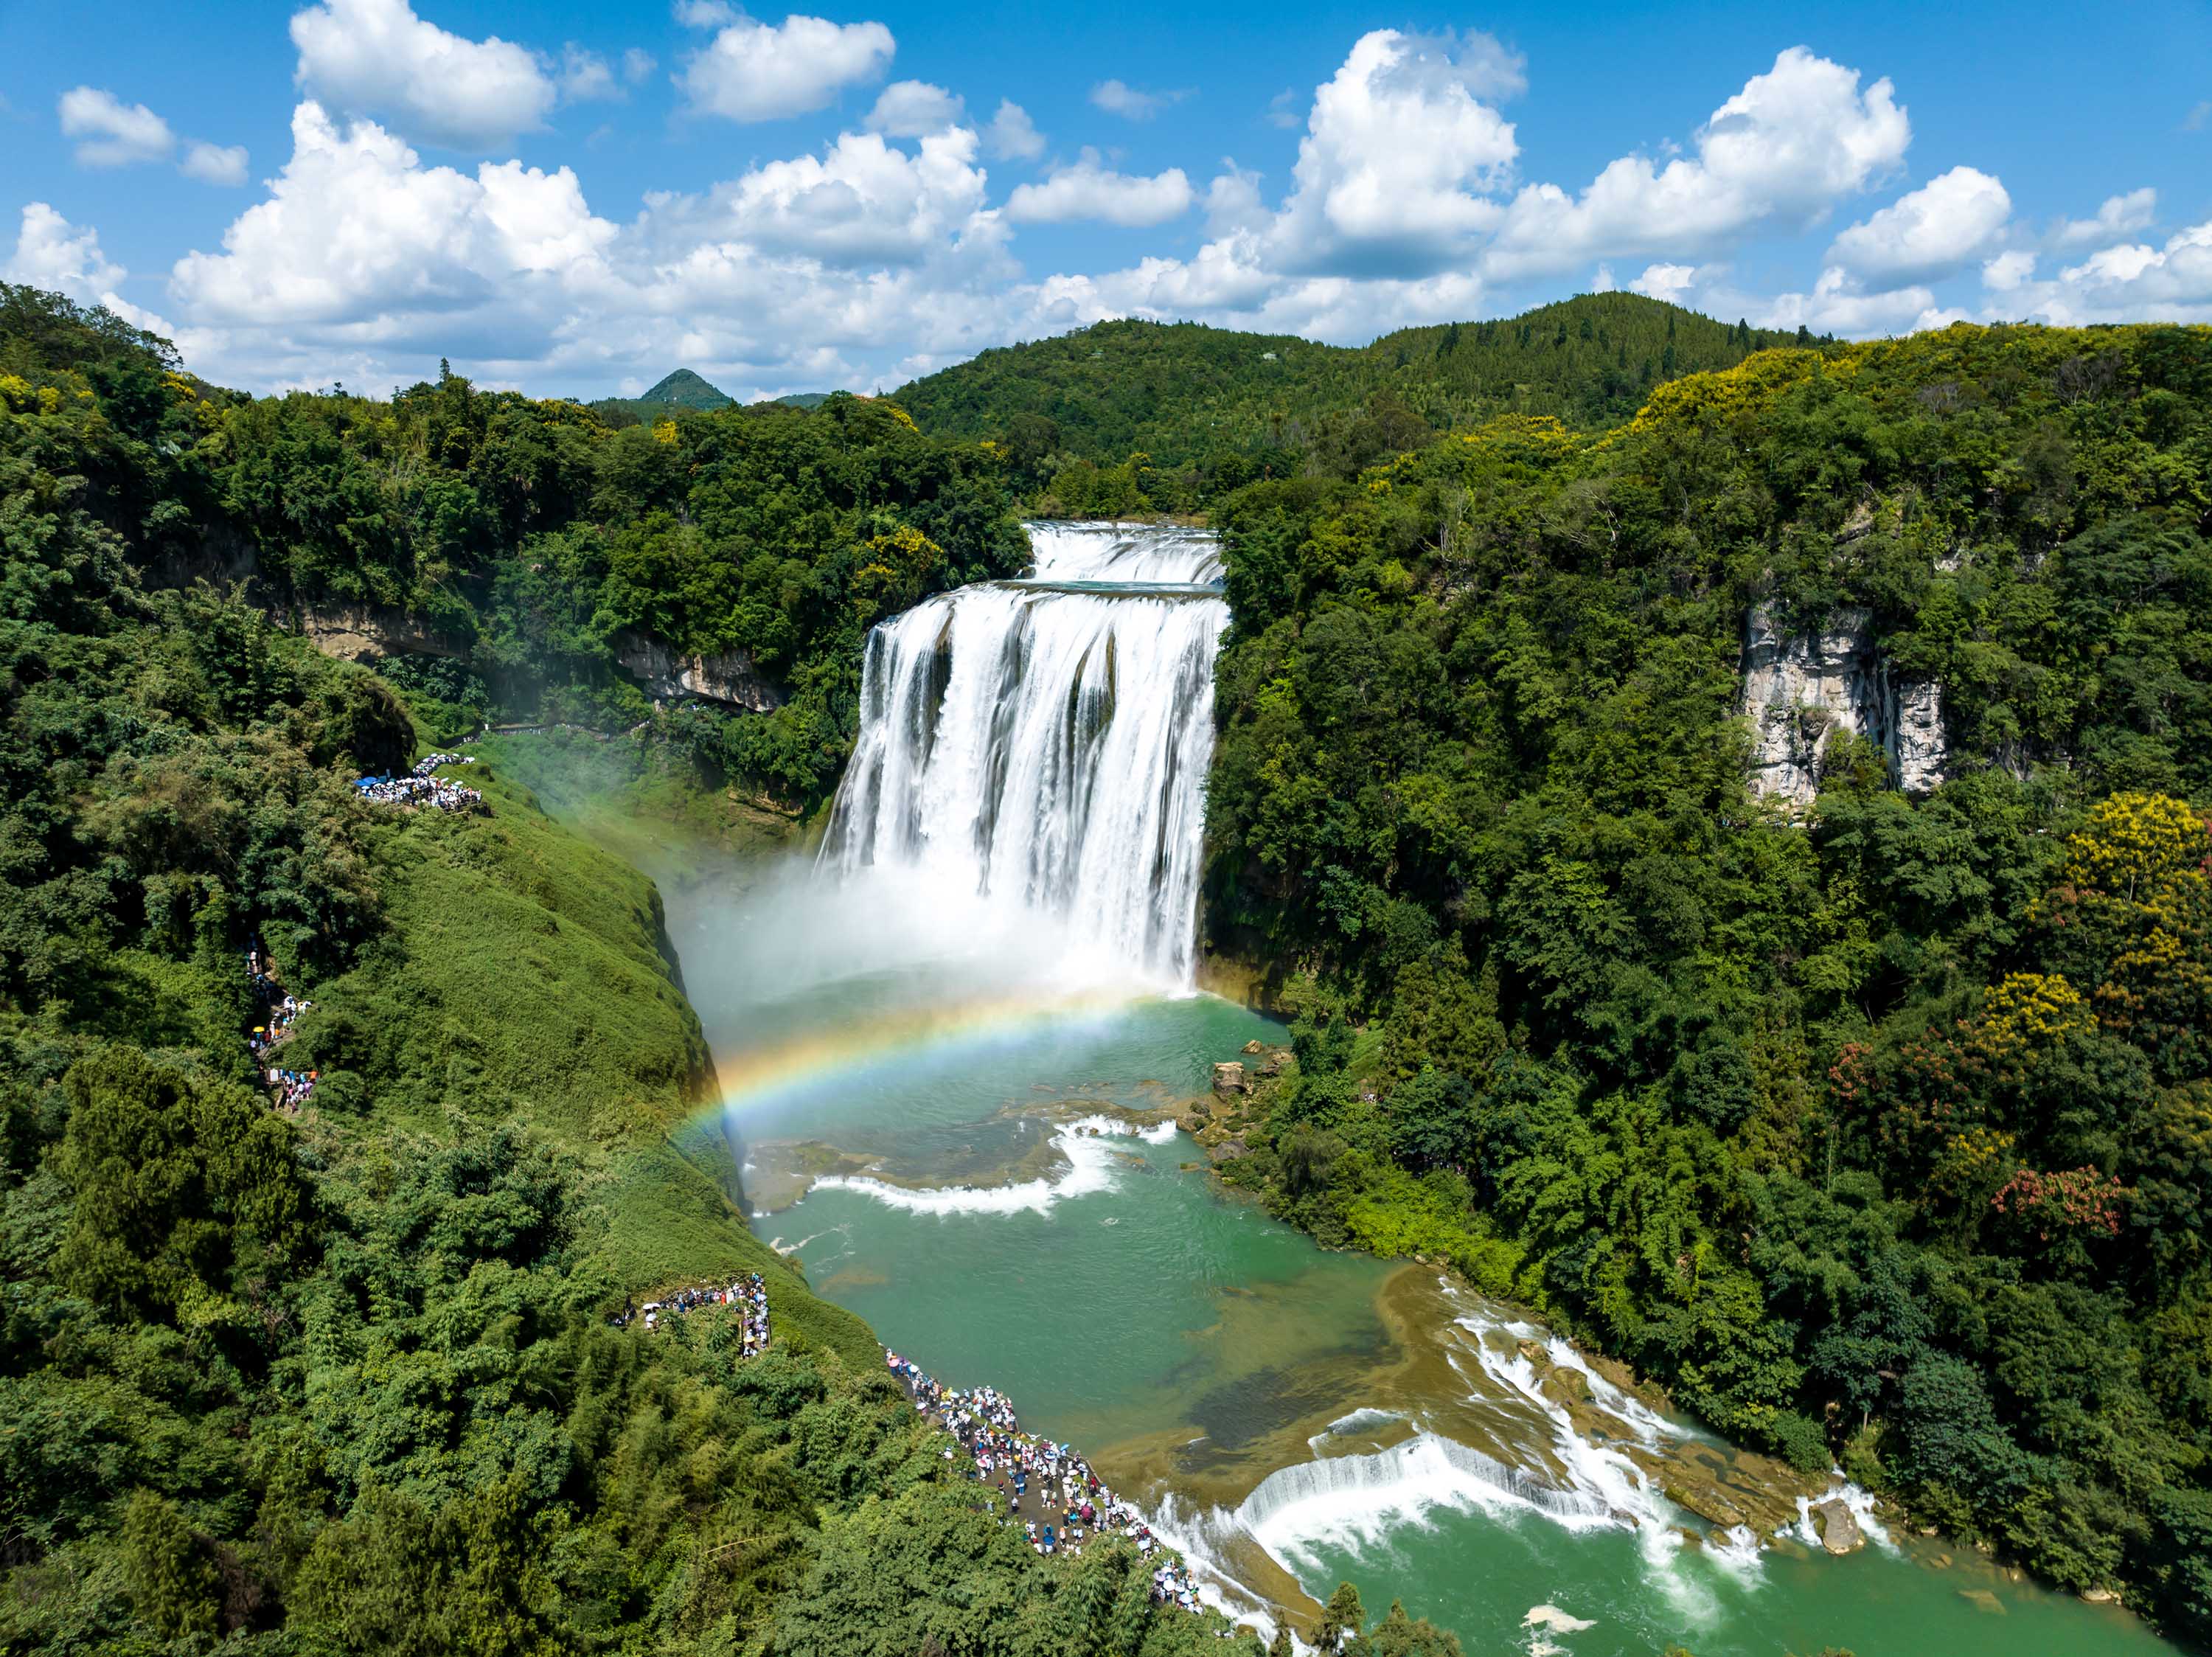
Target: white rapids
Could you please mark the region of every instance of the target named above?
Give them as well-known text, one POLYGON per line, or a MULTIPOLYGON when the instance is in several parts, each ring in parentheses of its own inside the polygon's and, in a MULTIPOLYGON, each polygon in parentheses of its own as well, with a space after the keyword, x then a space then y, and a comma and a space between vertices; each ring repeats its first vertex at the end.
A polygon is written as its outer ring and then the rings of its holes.
POLYGON ((821 856, 823 866, 848 873, 871 866, 898 866, 952 895, 987 894, 1054 919, 1078 946, 1172 988, 1188 989, 1194 976, 1206 777, 1213 740, 1213 660, 1229 611, 1218 594, 1219 544, 1209 532, 1112 524, 1029 525, 1036 565, 1024 581, 977 583, 933 598, 874 629, 866 649, 859 741, 836 799, 821 856))

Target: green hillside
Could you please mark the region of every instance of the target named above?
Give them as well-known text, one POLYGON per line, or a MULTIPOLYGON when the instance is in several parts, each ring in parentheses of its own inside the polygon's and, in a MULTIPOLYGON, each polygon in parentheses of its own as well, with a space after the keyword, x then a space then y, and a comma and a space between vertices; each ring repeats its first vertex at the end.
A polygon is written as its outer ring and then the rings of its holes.
MULTIPOLYGON (((1042 1657, 1107 1648, 1171 1657, 1223 1650, 1221 1622, 1152 1605, 1149 1569, 1119 1538, 1048 1560, 988 1508, 884 1370, 873 1336, 750 1234, 720 1136, 686 1130, 715 1097, 698 1024, 677 981, 652 883, 544 815, 500 759, 447 774, 482 789, 483 810, 460 814, 370 803, 350 779, 409 765, 422 733, 389 681, 321 655, 238 588, 159 586, 164 557, 228 527, 207 472, 226 419, 253 405, 189 381, 163 343, 52 295, 0 288, 0 1653, 267 1654, 913 1652, 1042 1657), (610 1322, 626 1300, 758 1270, 769 1284, 774 1344, 746 1358, 726 1314, 702 1310, 653 1333, 610 1322), (310 1008, 265 1060, 246 1040, 264 1020, 246 963, 257 947, 310 1008), (319 1078, 296 1115, 271 1100, 264 1064, 319 1078)), ((555 405, 554 439, 592 441, 574 405, 555 405)))
POLYGON ((678 369, 668 375, 641 395, 641 402, 668 405, 696 409, 714 409, 730 405, 734 400, 690 369, 678 369))
POLYGON ((1191 466, 1236 475, 1255 460, 1281 472, 1316 465, 1339 472, 1504 411, 1553 416, 1581 429, 1627 419, 1656 385, 1699 370, 1732 367, 1754 350, 1795 341, 1795 337, 1725 323, 1632 294, 1585 295, 1506 320, 1405 329, 1356 349, 1182 323, 1110 321, 1058 338, 997 350, 907 385, 894 395, 927 431, 1002 441, 1041 479, 1062 456, 1107 466, 1140 451, 1163 471, 1191 466))

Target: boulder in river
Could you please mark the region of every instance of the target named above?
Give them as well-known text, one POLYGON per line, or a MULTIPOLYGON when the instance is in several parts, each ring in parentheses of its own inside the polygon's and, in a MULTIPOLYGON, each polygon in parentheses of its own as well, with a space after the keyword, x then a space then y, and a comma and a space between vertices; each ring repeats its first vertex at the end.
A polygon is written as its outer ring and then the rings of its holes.
POLYGON ((1220 1095, 1240 1094, 1249 1091, 1244 1067, 1241 1062, 1220 1062, 1212 1066, 1212 1090, 1220 1095))
POLYGON ((1850 1507, 1840 1496, 1832 1496, 1811 1507, 1810 1512, 1826 1551, 1834 1556, 1852 1553, 1864 1544, 1865 1536, 1850 1507))
POLYGON ((1240 1051, 1247 1056, 1261 1055, 1265 1050, 1263 1044, 1255 1039, 1247 1042, 1240 1051))

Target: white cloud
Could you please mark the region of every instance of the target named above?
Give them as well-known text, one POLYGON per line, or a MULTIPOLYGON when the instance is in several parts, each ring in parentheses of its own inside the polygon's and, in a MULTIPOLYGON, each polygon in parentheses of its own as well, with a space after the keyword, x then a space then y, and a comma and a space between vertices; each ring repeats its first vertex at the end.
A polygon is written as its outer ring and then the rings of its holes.
POLYGON ((963 100, 937 85, 915 80, 893 82, 883 90, 864 123, 869 130, 900 138, 917 138, 958 124, 964 116, 963 100))
POLYGON ((846 86, 874 80, 885 70, 896 52, 895 39, 886 25, 872 21, 840 25, 818 17, 792 15, 778 26, 767 25, 722 5, 695 3, 679 9, 679 19, 694 27, 720 27, 707 46, 687 55, 679 82, 695 109, 740 122, 768 121, 800 114, 828 105, 846 86))
POLYGON ((102 253, 95 229, 76 228, 47 203, 33 202, 21 210, 19 234, 13 254, 0 272, 9 281, 65 295, 84 302, 100 303, 125 277, 125 269, 108 261, 102 253))
POLYGON ((346 324, 360 326, 393 309, 453 311, 491 299, 512 278, 551 274, 573 283, 602 275, 596 254, 616 235, 615 227, 588 214, 576 175, 565 168, 550 174, 513 161, 482 164, 473 177, 447 167, 423 168, 413 149, 375 124, 362 119, 343 131, 319 105, 299 105, 292 122, 294 152, 265 200, 244 212, 224 234, 222 254, 190 253, 175 265, 171 288, 195 319, 232 325, 346 324))
POLYGON ((1155 176, 1127 175, 1103 168, 1097 150, 1085 149, 1077 164, 1056 168, 1042 182, 1017 186, 1006 204, 1006 217, 1016 222, 1063 222, 1095 219, 1131 228, 1161 223, 1188 212, 1195 197, 1183 170, 1172 168, 1155 176))
POLYGON ((1135 122, 1148 120, 1164 107, 1188 95, 1188 91, 1152 92, 1133 88, 1116 77, 1094 84, 1088 101, 1099 109, 1135 122))
POLYGON ((2032 279, 2037 263, 2036 253, 2024 249, 2014 249, 1999 254, 1984 263, 1982 273, 1984 287, 1993 292, 2011 292, 2021 288, 2032 279))
POLYGON ((1208 235, 1218 238, 1239 232, 1252 233, 1265 229, 1272 218, 1260 192, 1261 174, 1237 168, 1232 158, 1224 158, 1224 165, 1228 170, 1211 180, 1205 200, 1208 235))
POLYGON ((1297 95, 1293 88, 1285 88, 1271 99, 1265 119, 1268 124, 1284 130, 1295 130, 1303 123, 1304 118, 1298 111, 1297 95))
POLYGON ((994 158, 1002 160, 1034 160, 1042 154, 1046 146, 1043 136, 1037 131, 1027 113, 1019 106, 1008 100, 1002 100, 985 136, 987 149, 994 158))
POLYGON ((1758 228, 1796 228, 1817 220, 1839 198, 1867 189, 1900 163, 1910 139, 1910 123, 1886 77, 1861 91, 1859 72, 1793 46, 1718 108, 1694 137, 1694 155, 1677 156, 1661 167, 1644 155, 1625 156, 1609 164, 1578 198, 1551 185, 1529 186, 1516 197, 1489 258, 1489 267, 1500 276, 1525 277, 1569 270, 1599 254, 1708 255, 1758 228))
POLYGON ((1364 35, 1331 80, 1318 88, 1275 239, 1285 267, 1326 274, 1419 277, 1464 259, 1471 238, 1495 228, 1503 210, 1489 193, 1507 182, 1518 150, 1513 127, 1481 98, 1501 84, 1501 53, 1487 37, 1419 37, 1385 29, 1364 35))
POLYGON ((1698 273, 1696 266, 1682 264, 1654 263, 1629 283, 1631 290, 1655 299, 1679 303, 1696 280, 1698 273))
POLYGON ((612 67, 603 56, 571 43, 564 47, 561 80, 562 96, 572 101, 610 100, 623 96, 612 67))
POLYGON ((460 149, 487 148, 543 126, 556 99, 556 86, 533 52, 495 36, 474 42, 418 17, 407 0, 319 0, 292 17, 289 34, 299 53, 295 82, 339 110, 383 116, 415 138, 460 149))
POLYGON ((669 213, 670 221, 774 253, 799 253, 842 266, 915 264, 951 240, 973 234, 990 241, 1000 233, 982 210, 986 179, 975 163, 978 138, 970 128, 946 128, 925 137, 912 156, 877 134, 842 134, 823 157, 805 156, 764 164, 729 185, 718 186, 703 214, 669 213))
POLYGON ((64 136, 76 140, 75 157, 81 165, 110 168, 166 159, 175 148, 175 138, 167 122, 144 105, 127 105, 104 89, 81 85, 61 94, 58 106, 61 129, 64 136))
POLYGON ((2006 314, 2068 325, 2155 319, 2191 322, 2212 321, 2212 220, 2181 230, 2160 245, 2130 243, 2100 249, 2075 265, 2062 269, 2055 280, 2021 283, 1999 291, 2004 296, 1997 308, 2006 314))
POLYGON ((1828 261, 1880 286, 1896 287, 1943 279, 1986 255, 1998 241, 2010 216, 2011 199, 1996 177, 1964 166, 1953 168, 1838 235, 1828 253, 1828 261))
POLYGON ((624 81, 634 86, 642 82, 653 71, 657 65, 657 60, 653 53, 642 48, 632 47, 624 51, 622 58, 622 74, 624 81))
POLYGON ((246 182, 248 168, 248 151, 242 146, 219 146, 195 139, 188 143, 179 168, 186 175, 205 183, 235 187, 246 182))
POLYGON ((1608 293, 1615 290, 1616 283, 1610 266, 1601 263, 1597 267, 1593 277, 1589 291, 1595 293, 1608 293))
POLYGON ((1814 332, 1858 337, 1916 332, 1965 319, 1964 311, 1939 308, 1929 288, 1916 283, 1869 293, 1853 273, 1833 265, 1824 270, 1810 294, 1785 293, 1776 296, 1761 308, 1755 303, 1739 308, 1757 317, 1761 326, 1780 329, 1807 327, 1814 332))
POLYGON ((2064 222, 2057 232, 2056 241, 2063 247, 2116 241, 2148 228, 2155 220, 2156 191, 2148 186, 2106 198, 2094 218, 2064 222))
POLYGON ((170 273, 171 296, 190 324, 193 366, 219 379, 260 387, 404 382, 448 356, 490 384, 530 380, 548 390, 587 390, 672 362, 696 365, 732 391, 769 394, 831 384, 872 384, 878 353, 894 344, 910 356, 953 360, 998 342, 1028 306, 1000 216, 985 206, 977 133, 963 126, 927 135, 912 154, 875 134, 845 133, 823 154, 764 163, 698 196, 650 196, 645 211, 622 227, 592 215, 574 174, 487 162, 471 171, 425 164, 410 147, 373 122, 340 123, 310 101, 295 112, 293 154, 264 198, 236 217, 218 251, 190 253, 170 273))

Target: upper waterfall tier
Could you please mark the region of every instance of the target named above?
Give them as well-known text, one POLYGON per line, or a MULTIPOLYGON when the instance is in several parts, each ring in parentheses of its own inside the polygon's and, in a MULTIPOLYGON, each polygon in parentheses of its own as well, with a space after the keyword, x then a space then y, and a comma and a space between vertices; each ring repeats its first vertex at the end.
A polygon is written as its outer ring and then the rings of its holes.
POLYGON ((1219 586, 1224 576, 1218 539, 1212 531, 1173 526, 1159 527, 1098 521, 1027 523, 1036 564, 1029 579, 1040 583, 1090 583, 1219 586))
POLYGON ((1217 545, 1197 532, 1052 523, 1030 527, 1039 568, 1030 582, 981 583, 935 597, 873 630, 866 648, 859 739, 834 807, 821 859, 832 868, 902 866, 953 891, 991 894, 1056 917, 1082 949, 1113 968, 1188 986, 1193 976, 1205 782, 1212 748, 1213 661, 1228 608, 1218 598, 1156 588, 1201 586, 1220 571, 1217 545))

